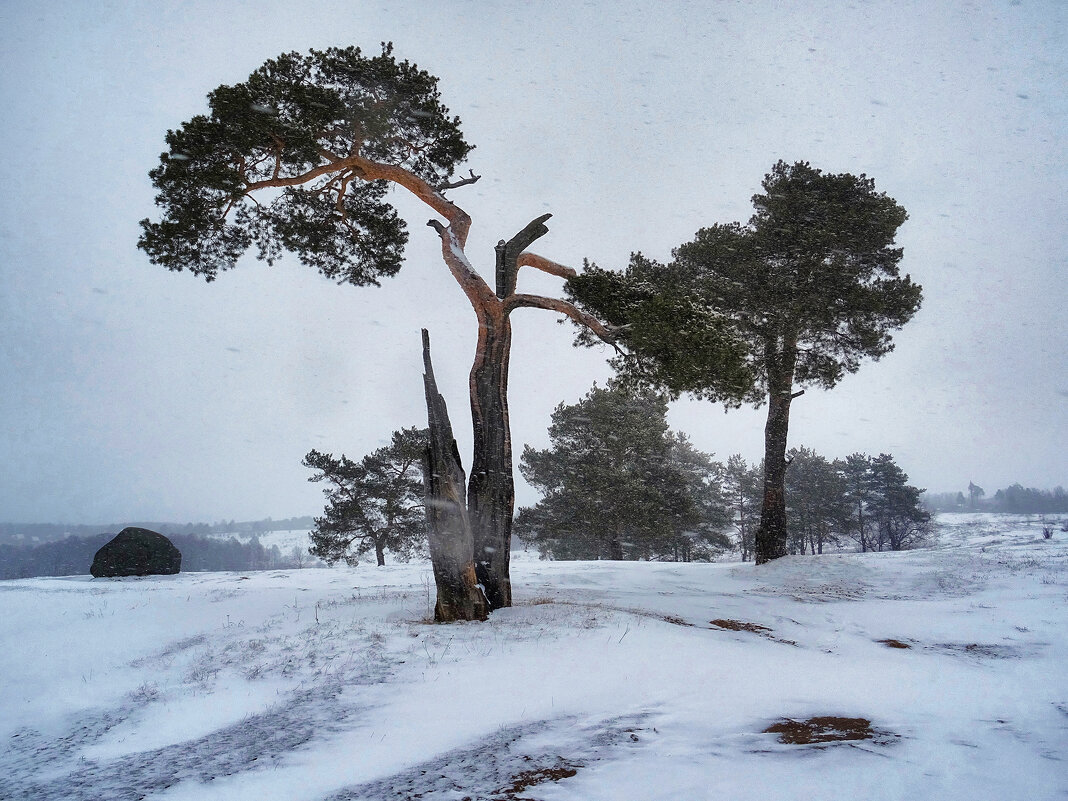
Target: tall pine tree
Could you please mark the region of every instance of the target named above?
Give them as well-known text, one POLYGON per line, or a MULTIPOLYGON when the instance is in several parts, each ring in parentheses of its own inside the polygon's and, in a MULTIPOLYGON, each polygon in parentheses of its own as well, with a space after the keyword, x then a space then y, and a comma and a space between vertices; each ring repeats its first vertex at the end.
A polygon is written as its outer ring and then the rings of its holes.
POLYGON ((789 164, 779 161, 763 181, 763 192, 752 197, 755 212, 747 224, 718 224, 698 231, 694 240, 675 249, 672 262, 665 266, 636 254, 625 274, 593 269, 568 281, 569 290, 577 302, 621 328, 635 357, 615 360, 626 381, 717 401, 767 403, 762 506, 754 553, 759 564, 787 554, 786 455, 791 403, 809 386, 833 388, 846 374, 856 372, 864 358, 878 359, 893 349, 891 332, 910 320, 921 303, 921 288, 898 270, 903 251, 894 245, 896 233, 907 217, 905 210, 864 175, 826 174, 804 162, 789 164), (744 369, 731 357, 740 351, 744 354, 744 369))

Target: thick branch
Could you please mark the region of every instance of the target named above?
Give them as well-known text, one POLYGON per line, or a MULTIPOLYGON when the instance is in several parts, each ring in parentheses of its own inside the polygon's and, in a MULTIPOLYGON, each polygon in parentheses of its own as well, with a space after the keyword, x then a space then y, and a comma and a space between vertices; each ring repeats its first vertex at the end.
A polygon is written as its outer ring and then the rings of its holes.
POLYGON ((496 248, 497 255, 496 264, 496 282, 497 296, 503 299, 515 292, 519 265, 518 260, 520 255, 529 245, 548 232, 545 222, 553 215, 546 213, 531 221, 507 242, 500 241, 496 248))
POLYGON ((519 307, 539 308, 564 314, 574 321, 588 328, 599 338, 606 343, 611 345, 619 354, 624 352, 617 346, 618 330, 613 326, 606 325, 596 318, 565 300, 534 295, 518 293, 510 296, 504 303, 504 310, 506 314, 519 307))
POLYGON ((278 188, 301 185, 327 174, 352 169, 358 177, 366 181, 385 180, 407 189, 447 220, 461 249, 465 246, 472 219, 465 211, 444 197, 439 190, 433 187, 420 177, 400 166, 376 162, 358 155, 354 155, 340 159, 333 159, 327 154, 328 162, 294 176, 279 177, 246 183, 245 195, 266 188, 278 188))
POLYGON ((557 263, 534 253, 524 252, 518 256, 517 263, 518 267, 529 266, 542 271, 562 278, 567 279, 577 276, 577 271, 573 268, 563 265, 557 263))
POLYGON ((467 258, 462 246, 451 226, 445 226, 439 220, 432 219, 426 224, 435 229, 441 238, 443 259, 473 306, 477 314, 481 315, 499 302, 486 282, 475 270, 467 258))

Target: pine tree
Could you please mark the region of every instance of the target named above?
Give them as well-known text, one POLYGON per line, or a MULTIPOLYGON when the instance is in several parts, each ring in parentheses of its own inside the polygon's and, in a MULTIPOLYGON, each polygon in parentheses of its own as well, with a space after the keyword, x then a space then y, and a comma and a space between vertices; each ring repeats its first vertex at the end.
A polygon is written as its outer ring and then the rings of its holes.
POLYGON ((920 497, 924 490, 907 484, 908 476, 894 461, 890 454, 881 454, 869 461, 869 484, 872 489, 872 495, 869 501, 869 513, 877 528, 877 549, 898 551, 913 547, 923 542, 930 533, 930 514, 922 508, 920 497))
POLYGON ((845 480, 840 470, 841 463, 831 462, 807 447, 790 449, 787 456, 788 464, 786 483, 789 516, 790 552, 796 554, 822 554, 825 545, 837 543, 839 534, 846 528, 849 512, 845 480))
POLYGON ((342 455, 338 457, 312 450, 303 459, 304 466, 319 471, 308 481, 328 483, 324 493, 328 501, 323 516, 315 518, 311 535, 312 545, 308 552, 332 564, 340 560, 355 567, 362 555, 374 551, 378 566, 384 565, 386 550, 405 561, 413 555, 425 551, 426 517, 423 502, 422 462, 427 445, 427 431, 409 427, 393 433, 390 445, 378 449, 357 463, 342 455))
POLYGON ((871 482, 870 456, 860 453, 853 453, 840 463, 840 468, 845 484, 846 498, 849 508, 849 522, 847 528, 847 535, 856 542, 862 552, 876 550, 877 536, 869 511, 869 506, 874 494, 871 482))
POLYGON ((891 332, 905 324, 921 305, 921 288, 897 270, 903 251, 893 245, 897 231, 907 218, 905 210, 864 175, 826 174, 803 161, 790 165, 780 160, 763 181, 763 193, 753 196, 755 211, 748 224, 718 224, 698 231, 694 240, 675 249, 672 262, 664 266, 635 254, 626 273, 612 274, 594 268, 568 282, 575 300, 621 328, 634 358, 617 358, 615 363, 629 381, 728 403, 767 403, 762 507, 756 541, 756 562, 765 562, 787 553, 786 460, 790 407, 806 386, 832 388, 866 358, 878 359, 893 349, 891 332), (742 368, 735 358, 739 350, 745 355, 742 368))
POLYGON ((710 557, 728 544, 721 530, 729 523, 719 483, 721 469, 709 456, 695 449, 683 435, 669 432, 666 417, 667 405, 663 397, 651 392, 633 393, 618 387, 594 388, 575 405, 560 404, 554 412, 549 432, 551 447, 541 451, 526 446, 519 466, 524 476, 544 497, 535 506, 519 510, 515 527, 520 537, 539 546, 543 554, 559 559, 661 559, 685 561, 710 557))
POLYGON ((757 466, 748 466, 740 454, 729 456, 724 472, 725 488, 733 524, 736 530, 736 541, 743 563, 753 558, 756 530, 759 524, 759 512, 761 500, 760 489, 761 469, 757 466))

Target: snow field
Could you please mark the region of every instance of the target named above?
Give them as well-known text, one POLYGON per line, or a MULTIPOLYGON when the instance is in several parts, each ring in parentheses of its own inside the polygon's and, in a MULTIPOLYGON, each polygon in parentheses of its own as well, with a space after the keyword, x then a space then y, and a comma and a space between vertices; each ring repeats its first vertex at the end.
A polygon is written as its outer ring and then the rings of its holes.
POLYGON ((463 799, 832 799, 1047 799, 1068 795, 1068 646, 1068 534, 1043 542, 1037 523, 988 515, 944 515, 942 545, 927 551, 786 558, 770 565, 515 561, 516 604, 481 624, 429 625, 433 582, 425 564, 104 580, 76 577, 1 582, 0 798, 83 799, 463 799), (827 715, 868 718, 884 739, 806 746, 784 745, 762 730, 779 719, 827 715), (713 620, 762 625, 767 631, 729 630, 709 624, 713 620), (885 638, 911 647, 887 648, 885 638))

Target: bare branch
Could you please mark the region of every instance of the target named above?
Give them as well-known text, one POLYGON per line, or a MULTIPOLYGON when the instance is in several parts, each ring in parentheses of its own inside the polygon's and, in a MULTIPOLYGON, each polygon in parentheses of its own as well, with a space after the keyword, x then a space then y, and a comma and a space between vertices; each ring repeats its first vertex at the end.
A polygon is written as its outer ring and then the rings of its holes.
POLYGON ((317 151, 321 157, 325 158, 330 162, 338 162, 342 160, 342 157, 334 153, 326 147, 318 146, 317 151))
POLYGON ((563 265, 557 263, 534 253, 524 252, 518 256, 517 263, 518 267, 529 266, 542 271, 562 278, 567 279, 577 276, 577 271, 573 268, 563 265))
POLYGON ((527 247, 539 238, 548 233, 548 228, 544 223, 553 215, 546 213, 534 219, 508 241, 501 240, 496 247, 496 283, 497 297, 503 299, 515 293, 519 266, 518 258, 527 247))
POLYGON ((476 175, 473 170, 469 170, 469 177, 456 180, 452 182, 447 182, 437 187, 437 192, 442 192, 447 190, 456 188, 475 183, 481 178, 481 175, 476 175))
POLYGON ((333 154, 324 153, 324 157, 329 159, 328 163, 320 165, 297 175, 283 176, 247 183, 245 187, 246 194, 265 188, 279 188, 304 184, 321 176, 352 169, 356 176, 364 180, 385 180, 405 188, 449 221, 450 227, 461 249, 465 246, 472 219, 464 210, 447 199, 436 189, 419 176, 400 166, 378 162, 356 155, 341 159, 330 158, 333 154))
POLYGON ((442 224, 439 220, 431 219, 426 224, 438 232, 442 242, 442 254, 445 262, 471 303, 477 315, 488 313, 494 308, 499 308, 500 303, 486 282, 474 269, 467 258, 462 246, 452 227, 442 224))
POLYGON ((565 315, 574 321, 586 327, 604 342, 610 345, 622 356, 626 353, 617 344, 620 332, 618 328, 604 324, 596 318, 565 300, 534 295, 518 293, 507 298, 504 303, 504 310, 506 314, 517 308, 538 308, 557 312, 565 315))

